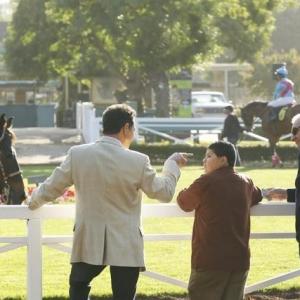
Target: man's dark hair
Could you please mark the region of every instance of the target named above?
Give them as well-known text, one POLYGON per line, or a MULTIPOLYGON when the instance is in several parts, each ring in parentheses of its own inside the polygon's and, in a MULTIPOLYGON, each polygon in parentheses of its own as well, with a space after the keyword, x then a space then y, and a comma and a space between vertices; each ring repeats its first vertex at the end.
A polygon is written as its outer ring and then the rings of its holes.
POLYGON ((225 156, 227 159, 228 163, 230 167, 234 167, 236 159, 236 152, 233 144, 224 141, 220 141, 213 143, 207 147, 211 150, 216 154, 216 156, 220 157, 225 156))
POLYGON ((103 113, 102 118, 103 134, 115 134, 119 133, 122 127, 127 123, 128 123, 130 128, 134 125, 134 118, 136 114, 134 109, 133 109, 129 106, 125 104, 116 104, 108 107, 103 113))

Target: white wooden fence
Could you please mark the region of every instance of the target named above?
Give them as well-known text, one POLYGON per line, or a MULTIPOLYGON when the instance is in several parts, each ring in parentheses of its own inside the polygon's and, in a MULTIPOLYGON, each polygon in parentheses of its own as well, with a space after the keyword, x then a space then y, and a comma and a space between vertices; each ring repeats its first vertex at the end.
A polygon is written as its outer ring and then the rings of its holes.
MULTIPOLYGON (((0 219, 22 219, 27 221, 27 235, 23 237, 0 237, 0 243, 6 244, 0 248, 0 253, 6 252, 23 246, 27 246, 27 300, 42 300, 42 246, 45 245, 64 252, 70 252, 71 248, 61 244, 72 242, 72 236, 43 236, 42 231, 41 222, 46 219, 59 219, 74 218, 75 212, 75 205, 47 205, 35 211, 31 211, 25 206, 0 206, 0 219)), ((193 217, 193 213, 185 213, 179 209, 176 204, 149 204, 142 207, 142 214, 143 218, 154 217, 162 218, 177 217, 193 217)), ((265 204, 260 204, 252 208, 251 216, 293 216, 295 208, 293 203, 272 202, 265 204)), ((246 288, 246 294, 289 279, 300 276, 300 269, 251 285, 246 288)), ((145 234, 145 241, 169 241, 190 240, 192 234, 149 234, 145 234)), ((267 233, 253 233, 250 238, 259 239, 279 239, 294 238, 296 233, 276 232, 271 232, 267 233)), ((187 288, 187 283, 158 273, 147 271, 142 274, 158 280, 184 288, 187 288)))
POLYGON ((100 128, 101 130, 100 124, 101 118, 97 118, 96 115, 96 111, 93 104, 89 102, 86 102, 82 103, 78 102, 76 105, 76 128, 81 131, 85 143, 89 143, 94 142, 98 139, 99 139, 100 133, 100 128))

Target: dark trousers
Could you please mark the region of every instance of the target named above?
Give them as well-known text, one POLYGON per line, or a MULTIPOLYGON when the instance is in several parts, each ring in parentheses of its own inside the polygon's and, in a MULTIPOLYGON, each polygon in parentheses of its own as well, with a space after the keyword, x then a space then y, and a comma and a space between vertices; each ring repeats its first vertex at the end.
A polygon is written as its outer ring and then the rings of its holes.
POLYGON ((248 271, 232 272, 228 271, 208 270, 198 270, 192 269, 188 287, 189 295, 190 300, 243 300, 244 289, 246 282, 248 271))
MULTIPOLYGON (((96 265, 92 265, 84 263, 73 263, 69 280, 70 288, 69 290, 70 300, 88 300, 88 296, 90 289, 90 283, 94 277, 98 276, 105 268, 107 266, 96 265)), ((139 267, 126 267, 110 266, 111 282, 113 297, 114 300, 135 300, 136 286, 139 275, 139 267)))

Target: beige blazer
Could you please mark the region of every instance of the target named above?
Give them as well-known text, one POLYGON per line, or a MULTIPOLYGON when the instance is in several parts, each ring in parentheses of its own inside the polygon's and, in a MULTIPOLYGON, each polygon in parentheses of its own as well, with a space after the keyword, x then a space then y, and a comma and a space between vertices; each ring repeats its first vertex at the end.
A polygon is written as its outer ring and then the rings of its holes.
POLYGON ((176 183, 180 175, 180 170, 175 161, 170 159, 165 162, 161 176, 158 176, 150 164, 149 157, 141 153, 124 148, 120 142, 114 138, 105 136, 95 143, 72 147, 63 163, 55 169, 51 176, 34 191, 30 200, 29 207, 35 209, 46 203, 55 199, 62 194, 65 188, 74 184, 76 193, 76 212, 71 262, 83 262, 96 265, 107 265, 141 267, 145 267, 144 258, 143 235, 141 229, 141 209, 142 191, 150 197, 165 202, 171 201, 175 191, 176 183))

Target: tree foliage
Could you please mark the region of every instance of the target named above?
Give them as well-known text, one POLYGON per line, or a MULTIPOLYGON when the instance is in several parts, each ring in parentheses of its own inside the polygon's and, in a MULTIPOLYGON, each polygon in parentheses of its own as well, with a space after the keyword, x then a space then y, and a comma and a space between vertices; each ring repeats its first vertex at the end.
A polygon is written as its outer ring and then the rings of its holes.
POLYGON ((253 69, 252 71, 246 80, 248 86, 251 92, 254 96, 262 98, 267 100, 271 100, 276 83, 273 76, 273 70, 272 65, 275 64, 286 63, 287 68, 289 73, 288 76, 295 84, 295 94, 300 94, 300 85, 296 83, 300 82, 300 55, 298 51, 292 48, 289 52, 271 53, 266 53, 259 58, 253 65, 253 69))
POLYGON ((48 67, 48 62, 51 55, 49 51, 49 45, 55 41, 55 34, 48 24, 47 18, 45 13, 43 0, 21 0, 13 17, 12 23, 9 27, 6 42, 6 54, 5 58, 10 71, 16 76, 20 78, 38 78, 42 80, 48 77, 49 73, 51 72, 48 67))
POLYGON ((6 44, 7 50, 6 60, 9 67, 16 75, 24 77, 46 78, 50 76, 68 75, 79 80, 99 75, 108 74, 120 79, 126 87, 129 97, 141 103, 147 87, 153 87, 160 114, 165 117, 168 113, 168 105, 169 93, 167 72, 171 70, 207 60, 211 60, 225 49, 231 49, 233 54, 232 59, 253 61, 257 54, 268 46, 269 38, 274 26, 274 18, 272 12, 287 2, 283 0, 225 0, 221 1, 207 0, 98 0, 21 0, 12 22, 6 44))

